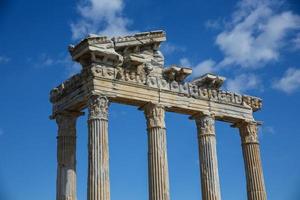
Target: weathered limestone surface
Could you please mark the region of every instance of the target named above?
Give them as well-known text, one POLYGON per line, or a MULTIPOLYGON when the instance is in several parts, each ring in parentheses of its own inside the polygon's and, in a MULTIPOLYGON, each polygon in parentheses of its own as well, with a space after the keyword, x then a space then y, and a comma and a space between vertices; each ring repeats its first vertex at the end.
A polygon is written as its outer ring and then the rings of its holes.
POLYGON ((202 200, 221 200, 220 187, 219 181, 218 166, 217 153, 216 146, 215 125, 215 121, 213 116, 204 114, 200 114, 193 117, 195 118, 198 133, 198 137, 199 149, 201 180, 202 200))
POLYGON ((109 166, 109 157, 108 134, 108 110, 109 102, 106 96, 102 96, 94 95, 90 97, 88 104, 89 115, 88 118, 88 129, 89 133, 88 138, 88 176, 88 200, 110 200, 110 189, 109 166))
POLYGON ((58 126, 57 147, 57 164, 58 162, 57 169, 57 189, 56 200, 76 200, 76 120, 80 113, 74 113, 68 112, 66 113, 61 113, 56 116, 56 121, 58 126))
POLYGON ((166 133, 165 126, 165 111, 163 106, 150 103, 147 103, 143 108, 147 122, 148 138, 148 166, 149 174, 148 178, 149 192, 149 200, 170 200, 169 189, 169 176, 168 172, 167 151, 166 133))
POLYGON ((236 125, 239 129, 241 138, 243 154, 245 167, 245 171, 247 184, 247 190, 248 200, 266 200, 267 198, 264 181, 262 166, 261 161, 259 144, 258 137, 258 133, 257 122, 242 122, 236 125))
POLYGON ((88 108, 89 112, 88 124, 89 128, 88 137, 89 159, 88 182, 88 200, 110 200, 108 133, 108 102, 120 103, 139 107, 144 110, 147 121, 148 130, 149 168, 149 200, 169 200, 169 184, 164 115, 165 111, 174 112, 193 116, 196 121, 198 132, 201 173, 202 196, 203 200, 221 200, 218 172, 214 120, 218 120, 235 124, 240 128, 247 179, 248 200, 266 200, 266 195, 261 165, 256 126, 254 122, 253 113, 261 109, 263 103, 260 98, 222 90, 221 88, 226 78, 212 74, 205 74, 191 81, 187 78, 192 72, 192 68, 184 66, 173 65, 168 67, 164 67, 164 57, 159 48, 161 43, 167 39, 164 31, 150 31, 122 37, 109 38, 104 36, 90 35, 75 45, 70 45, 69 50, 73 60, 81 64, 82 68, 80 72, 53 89, 50 94, 50 100, 53 105, 52 112, 52 118, 57 120, 59 128, 58 145, 57 200, 76 200, 76 182, 75 151, 76 147, 75 116, 64 113, 73 113, 88 108))
POLYGON ((159 46, 161 42, 165 41, 165 33, 162 31, 154 31, 134 35, 109 39, 107 37, 93 36, 87 37, 75 46, 70 46, 70 52, 74 60, 82 64, 82 71, 52 90, 51 95, 51 101, 53 104, 53 114, 62 110, 66 110, 82 109, 86 107, 88 99, 89 93, 93 92, 102 93, 109 97, 110 101, 120 103, 132 105, 140 107, 148 102, 158 103, 167 107, 168 111, 181 113, 190 115, 194 115, 200 111, 205 112, 208 110, 215 114, 216 119, 234 123, 241 120, 253 120, 252 112, 261 109, 262 101, 258 98, 221 90, 220 88, 225 79, 221 77, 209 74, 205 75, 191 82, 185 81, 186 77, 193 72, 191 68, 176 66, 172 66, 168 68, 164 68, 164 58, 162 54, 159 50, 159 46))

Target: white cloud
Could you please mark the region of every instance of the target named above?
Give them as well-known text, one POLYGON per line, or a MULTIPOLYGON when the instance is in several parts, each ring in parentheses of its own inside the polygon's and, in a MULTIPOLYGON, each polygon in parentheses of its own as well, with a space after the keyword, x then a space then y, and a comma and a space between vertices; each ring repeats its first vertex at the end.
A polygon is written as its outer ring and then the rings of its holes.
POLYGON ((300 26, 300 16, 294 14, 290 11, 276 12, 276 4, 274 3, 279 1, 261 0, 242 0, 238 5, 237 11, 233 14, 232 19, 228 24, 224 31, 219 34, 216 39, 216 43, 220 49, 224 54, 224 58, 218 65, 219 67, 231 65, 238 65, 247 68, 254 68, 263 66, 268 62, 278 60, 281 48, 287 43, 287 35, 295 30, 299 30, 300 26))
POLYGON ((77 39, 81 38, 91 33, 96 33, 98 34, 111 36, 132 34, 132 31, 129 31, 127 27, 130 23, 129 19, 123 16, 124 3, 123 0, 82 0, 77 7, 80 17, 77 21, 71 24, 72 38, 77 39))
MULTIPOLYGON (((242 0, 238 2, 235 10, 231 16, 230 20, 220 19, 214 21, 208 20, 205 25, 207 28, 218 29, 224 28, 217 36, 215 42, 224 56, 218 63, 211 59, 206 60, 196 65, 193 69, 193 77, 198 76, 208 72, 216 73, 222 70, 226 67, 231 67, 233 66, 240 67, 239 72, 240 74, 233 78, 226 80, 225 85, 226 89, 238 92, 242 92, 255 89, 262 90, 263 88, 261 80, 256 74, 245 72, 245 70, 251 70, 262 67, 271 62, 275 62, 279 59, 284 48, 292 43, 296 49, 300 49, 300 16, 290 11, 283 8, 284 1, 277 0, 273 1, 269 0, 242 0)), ((287 74, 276 86, 277 89, 288 91, 293 91, 300 87, 293 83, 300 79, 297 75, 287 74)), ((187 58, 181 58, 180 63, 190 63, 187 58)))
POLYGON ((10 58, 5 56, 0 56, 0 64, 4 64, 9 62, 10 60, 10 58))
POLYGON ((79 63, 75 62, 74 63, 66 65, 67 74, 69 77, 76 74, 80 72, 81 68, 81 65, 79 63))
POLYGON ((166 55, 171 54, 177 52, 184 52, 185 50, 185 48, 171 43, 169 42, 166 42, 162 43, 161 47, 161 51, 166 55))
POLYGON ((35 67, 40 68, 56 66, 65 67, 65 72, 68 77, 80 72, 81 68, 81 66, 79 63, 72 61, 72 59, 70 55, 63 54, 56 56, 52 56, 45 53, 42 54, 36 58, 28 58, 27 61, 33 64, 35 67))
POLYGON ((35 67, 39 68, 48 67, 56 65, 67 65, 72 64, 71 59, 72 58, 68 55, 62 55, 55 57, 52 56, 48 54, 44 53, 34 58, 27 58, 28 62, 32 62, 35 67))
POLYGON ((239 93, 254 89, 261 89, 260 83, 261 83, 260 79, 254 74, 241 74, 231 79, 227 79, 225 83, 226 83, 225 87, 227 90, 239 93))
POLYGON ((274 126, 266 125, 264 122, 261 126, 260 125, 258 130, 261 138, 262 140, 263 138, 266 134, 270 134, 272 135, 276 134, 276 128, 275 130, 274 126))
POLYGON ((262 132, 265 133, 275 134, 275 128, 272 126, 264 126, 263 124, 262 128, 262 132))
POLYGON ((297 37, 293 39, 294 47, 296 49, 300 49, 300 33, 296 35, 298 36, 297 37))
POLYGON ((192 65, 188 58, 184 58, 186 57, 182 58, 181 58, 179 62, 180 62, 180 65, 187 67, 191 67, 192 65))
POLYGON ((204 25, 205 25, 205 27, 209 29, 218 30, 222 28, 222 24, 220 20, 207 20, 204 25))
POLYGON ((201 76, 202 75, 206 73, 212 73, 216 71, 216 68, 213 67, 216 65, 215 61, 211 59, 206 59, 208 60, 203 61, 198 64, 193 68, 193 72, 192 76, 195 77, 201 76))
POLYGON ((299 89, 300 89, 300 69, 290 68, 285 72, 285 73, 283 77, 279 80, 275 82, 274 82, 273 86, 274 88, 282 91, 286 93, 290 94, 294 92, 299 89))
POLYGON ((51 66, 55 64, 57 64, 55 63, 59 61, 57 60, 55 60, 48 55, 44 53, 38 58, 38 62, 35 64, 39 67, 44 67, 51 66))

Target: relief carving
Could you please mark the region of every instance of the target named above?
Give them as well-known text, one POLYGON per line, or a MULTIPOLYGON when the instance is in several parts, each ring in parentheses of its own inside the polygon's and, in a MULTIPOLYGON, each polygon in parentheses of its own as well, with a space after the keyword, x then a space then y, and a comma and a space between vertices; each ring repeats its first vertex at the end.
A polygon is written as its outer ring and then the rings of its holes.
POLYGON ((117 67, 116 70, 116 79, 120 80, 124 80, 124 68, 122 67, 117 67))
POLYGON ((199 91, 200 97, 204 99, 208 99, 209 97, 208 90, 204 88, 200 88, 199 91))
POLYGON ((88 106, 89 114, 88 118, 89 120, 93 119, 97 119, 108 120, 108 113, 109 101, 107 97, 106 96, 98 95, 93 95, 89 98, 88 102, 88 106))
POLYGON ((147 120, 147 128, 155 128, 153 127, 165 128, 165 111, 164 106, 160 105, 157 105, 152 103, 148 103, 142 108, 140 108, 144 110, 144 113, 147 120))
POLYGON ((258 143, 258 124, 255 122, 242 122, 236 125, 239 128, 240 132, 241 139, 243 144, 252 143, 258 143))
POLYGON ((136 73, 137 77, 137 81, 140 83, 144 83, 146 80, 147 75, 145 69, 145 65, 143 64, 139 65, 137 67, 136 73))
POLYGON ((217 101, 219 100, 218 94, 218 90, 213 89, 209 89, 209 96, 210 100, 217 101))
POLYGON ((211 115, 202 115, 202 114, 198 116, 195 116, 195 119, 199 135, 199 136, 204 135, 215 135, 215 120, 213 116, 211 115))
POLYGON ((80 73, 72 77, 51 91, 50 98, 52 103, 63 101, 64 97, 75 91, 83 85, 84 81, 90 78, 98 77, 115 80, 130 82, 130 84, 143 85, 150 88, 158 88, 162 91, 168 90, 178 94, 178 96, 184 96, 187 98, 201 99, 209 101, 232 104, 251 109, 255 111, 259 110, 262 106, 262 100, 256 97, 241 95, 221 90, 220 89, 226 78, 212 74, 206 74, 191 81, 185 80, 192 72, 191 68, 173 65, 168 68, 163 68, 163 56, 159 50, 160 43, 166 40, 164 31, 155 31, 153 32, 147 32, 123 37, 119 37, 111 39, 94 35, 88 37, 75 46, 70 47, 70 52, 73 59, 79 62, 83 59, 87 63, 80 73), (92 44, 96 50, 87 50, 84 48, 92 44), (118 62, 121 64, 114 65, 118 62))

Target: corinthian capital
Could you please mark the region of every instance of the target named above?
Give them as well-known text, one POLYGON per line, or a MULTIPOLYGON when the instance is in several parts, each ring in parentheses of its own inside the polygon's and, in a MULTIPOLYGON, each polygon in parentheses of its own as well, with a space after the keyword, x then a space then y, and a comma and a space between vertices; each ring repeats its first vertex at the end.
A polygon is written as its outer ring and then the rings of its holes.
POLYGON ((147 120, 147 128, 159 127, 160 128, 165 128, 165 110, 164 106, 156 104, 150 103, 149 103, 140 109, 144 110, 145 116, 147 120))
POLYGON ((202 113, 191 117, 195 119, 197 128, 199 131, 198 130, 199 135, 215 135, 215 120, 214 115, 208 114, 204 114, 202 113))
POLYGON ((108 113, 109 101, 107 97, 102 95, 91 95, 88 101, 88 108, 89 112, 88 119, 99 119, 108 120, 108 113))
POLYGON ((259 143, 258 138, 258 122, 252 122, 242 121, 244 122, 237 123, 235 126, 239 128, 240 132, 241 139, 243 144, 252 143, 259 143))

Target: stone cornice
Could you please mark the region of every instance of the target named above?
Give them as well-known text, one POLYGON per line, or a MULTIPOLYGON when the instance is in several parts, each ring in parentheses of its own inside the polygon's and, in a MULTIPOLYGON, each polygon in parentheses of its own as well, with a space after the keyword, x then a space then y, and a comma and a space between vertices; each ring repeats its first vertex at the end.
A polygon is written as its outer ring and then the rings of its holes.
POLYGON ((83 72, 75 75, 74 75, 65 81, 61 84, 54 88, 50 91, 50 102, 53 103, 60 101, 62 98, 75 90, 84 84, 85 80, 86 79, 88 78, 86 73, 83 72))
POLYGON ((166 40, 166 35, 164 31, 158 30, 159 31, 155 31, 139 33, 132 35, 121 37, 116 37, 112 38, 115 44, 115 48, 118 49, 123 47, 140 46, 157 43, 160 43, 166 40))

